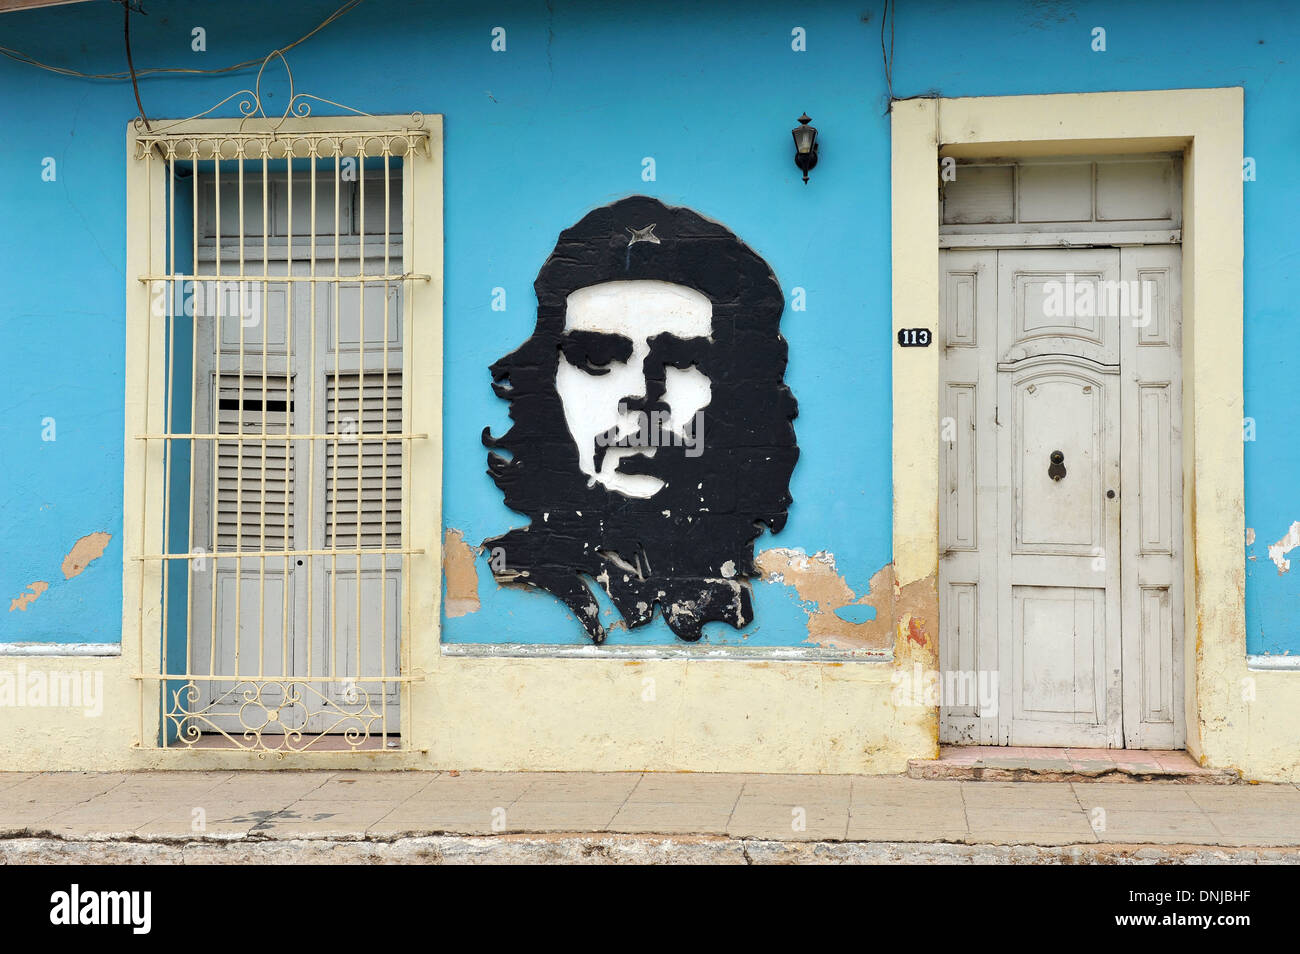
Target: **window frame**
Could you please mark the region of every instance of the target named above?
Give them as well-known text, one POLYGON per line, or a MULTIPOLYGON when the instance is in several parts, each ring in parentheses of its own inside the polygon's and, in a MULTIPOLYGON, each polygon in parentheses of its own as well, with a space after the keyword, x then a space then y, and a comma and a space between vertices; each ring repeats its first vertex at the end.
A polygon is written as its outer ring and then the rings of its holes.
MULTIPOLYGON (((428 149, 409 151, 402 161, 403 271, 409 276, 403 307, 403 357, 409 433, 428 436, 410 441, 409 478, 403 480, 402 502, 411 552, 404 587, 403 672, 412 682, 399 719, 403 748, 385 754, 414 765, 431 744, 432 722, 414 715, 429 708, 430 695, 420 681, 436 664, 439 642, 441 589, 443 192, 443 116, 419 112, 408 114, 168 120, 153 120, 154 132, 132 120, 126 131, 126 221, 124 415, 122 657, 124 671, 137 684, 139 733, 132 746, 161 756, 232 764, 264 758, 265 750, 197 749, 158 746, 162 722, 160 697, 163 620, 164 561, 145 558, 164 551, 165 440, 142 440, 139 435, 164 433, 166 425, 166 317, 152 314, 149 276, 166 273, 167 205, 164 163, 140 158, 151 138, 200 135, 212 139, 242 134, 308 135, 420 132, 427 135, 428 149)), ((307 751, 283 754, 288 764, 319 764, 321 758, 346 763, 372 759, 377 751, 307 751)))

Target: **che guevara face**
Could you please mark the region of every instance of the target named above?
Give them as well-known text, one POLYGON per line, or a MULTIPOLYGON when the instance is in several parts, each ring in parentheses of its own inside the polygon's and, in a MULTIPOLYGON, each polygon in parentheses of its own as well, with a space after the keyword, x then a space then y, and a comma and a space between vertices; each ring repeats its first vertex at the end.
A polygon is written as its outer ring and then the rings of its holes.
POLYGON ((498 583, 547 591, 565 604, 595 644, 608 635, 593 587, 603 589, 629 630, 661 618, 682 641, 699 641, 710 622, 743 629, 753 618, 754 544, 764 527, 778 533, 788 519, 790 477, 799 455, 793 425, 798 406, 784 381, 788 347, 779 330, 785 299, 771 266, 725 226, 685 207, 671 207, 652 197, 636 194, 593 209, 562 231, 536 278, 537 322, 530 338, 490 366, 494 394, 509 403, 510 428, 499 438, 484 430, 488 470, 507 507, 530 521, 484 541, 498 583))
POLYGON ((580 288, 568 295, 565 323, 555 383, 582 472, 589 480, 630 498, 650 499, 667 485, 650 464, 636 467, 637 473, 623 473, 619 466, 630 457, 652 459, 664 446, 684 447, 688 458, 703 453, 703 410, 710 402, 713 384, 700 367, 712 333, 713 305, 705 295, 687 286, 656 280, 609 281, 580 288))

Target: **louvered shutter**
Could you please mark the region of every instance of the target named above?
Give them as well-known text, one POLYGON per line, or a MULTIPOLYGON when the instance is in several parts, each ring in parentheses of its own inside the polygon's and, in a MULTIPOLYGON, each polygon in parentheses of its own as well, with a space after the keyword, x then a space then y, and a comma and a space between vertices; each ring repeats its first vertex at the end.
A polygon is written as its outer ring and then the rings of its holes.
POLYGON ((288 440, 273 437, 285 434, 292 410, 288 397, 286 376, 267 375, 264 391, 262 375, 245 373, 241 393, 239 374, 222 374, 218 385, 217 434, 241 434, 246 438, 263 436, 263 421, 269 440, 245 440, 242 447, 234 441, 218 440, 217 548, 222 551, 252 552, 283 549, 294 545, 291 517, 293 502, 293 455, 288 440))
POLYGON ((358 509, 360 509, 360 548, 399 547, 401 535, 401 440, 382 441, 349 439, 349 435, 365 434, 402 433, 401 372, 369 371, 326 375, 326 433, 344 435, 339 441, 328 440, 325 480, 326 546, 347 549, 358 547, 358 509))

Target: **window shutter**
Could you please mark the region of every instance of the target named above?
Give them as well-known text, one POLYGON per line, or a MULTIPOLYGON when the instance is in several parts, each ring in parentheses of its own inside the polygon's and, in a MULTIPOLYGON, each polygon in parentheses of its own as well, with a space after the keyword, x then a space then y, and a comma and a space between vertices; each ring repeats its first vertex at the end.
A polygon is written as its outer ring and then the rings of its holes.
POLYGON ((401 380, 400 371, 354 373, 327 374, 327 433, 344 435, 339 441, 328 441, 325 481, 326 546, 344 549, 358 548, 358 508, 360 512, 360 548, 399 547, 401 538, 401 442, 348 439, 357 434, 402 433, 401 380), (385 408, 385 376, 387 383, 387 400, 385 408))
POLYGON ((293 530, 288 518, 293 504, 293 455, 284 436, 293 409, 287 394, 287 378, 283 375, 267 375, 265 393, 261 374, 247 373, 243 376, 242 406, 239 374, 221 374, 218 389, 218 433, 261 438, 264 420, 268 441, 246 440, 241 448, 235 441, 218 440, 217 547, 223 551, 256 551, 285 549, 288 526, 288 548, 294 547, 293 530))

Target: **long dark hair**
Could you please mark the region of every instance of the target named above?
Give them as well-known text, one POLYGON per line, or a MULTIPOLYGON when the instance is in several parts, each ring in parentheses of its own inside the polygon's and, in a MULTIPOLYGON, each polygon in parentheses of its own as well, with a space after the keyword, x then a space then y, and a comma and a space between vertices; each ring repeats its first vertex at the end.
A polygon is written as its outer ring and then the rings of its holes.
MULTIPOLYGON (((491 366, 494 392, 509 402, 512 427, 498 439, 483 431, 489 472, 511 509, 530 517, 531 525, 485 541, 498 582, 538 586, 565 600, 597 643, 605 634, 584 577, 592 577, 606 590, 630 627, 648 623, 659 604, 670 627, 684 640, 699 639, 703 623, 720 619, 740 628, 752 619, 748 579, 756 574, 752 545, 765 526, 776 533, 784 525, 790 503, 789 480, 798 455, 793 426, 798 406, 783 380, 788 347, 778 328, 785 300, 770 266, 728 229, 684 207, 670 207, 649 196, 633 196, 594 210, 563 232, 533 285, 539 302, 535 331, 523 345, 491 366), (703 452, 694 458, 678 446, 657 449, 653 473, 666 476, 667 485, 650 499, 629 498, 586 479, 555 386, 569 293, 589 285, 626 280, 661 280, 696 289, 714 304, 711 342, 698 368, 712 381, 711 400, 704 410, 703 452)), ((623 461, 623 472, 635 472, 635 458, 623 461)))

